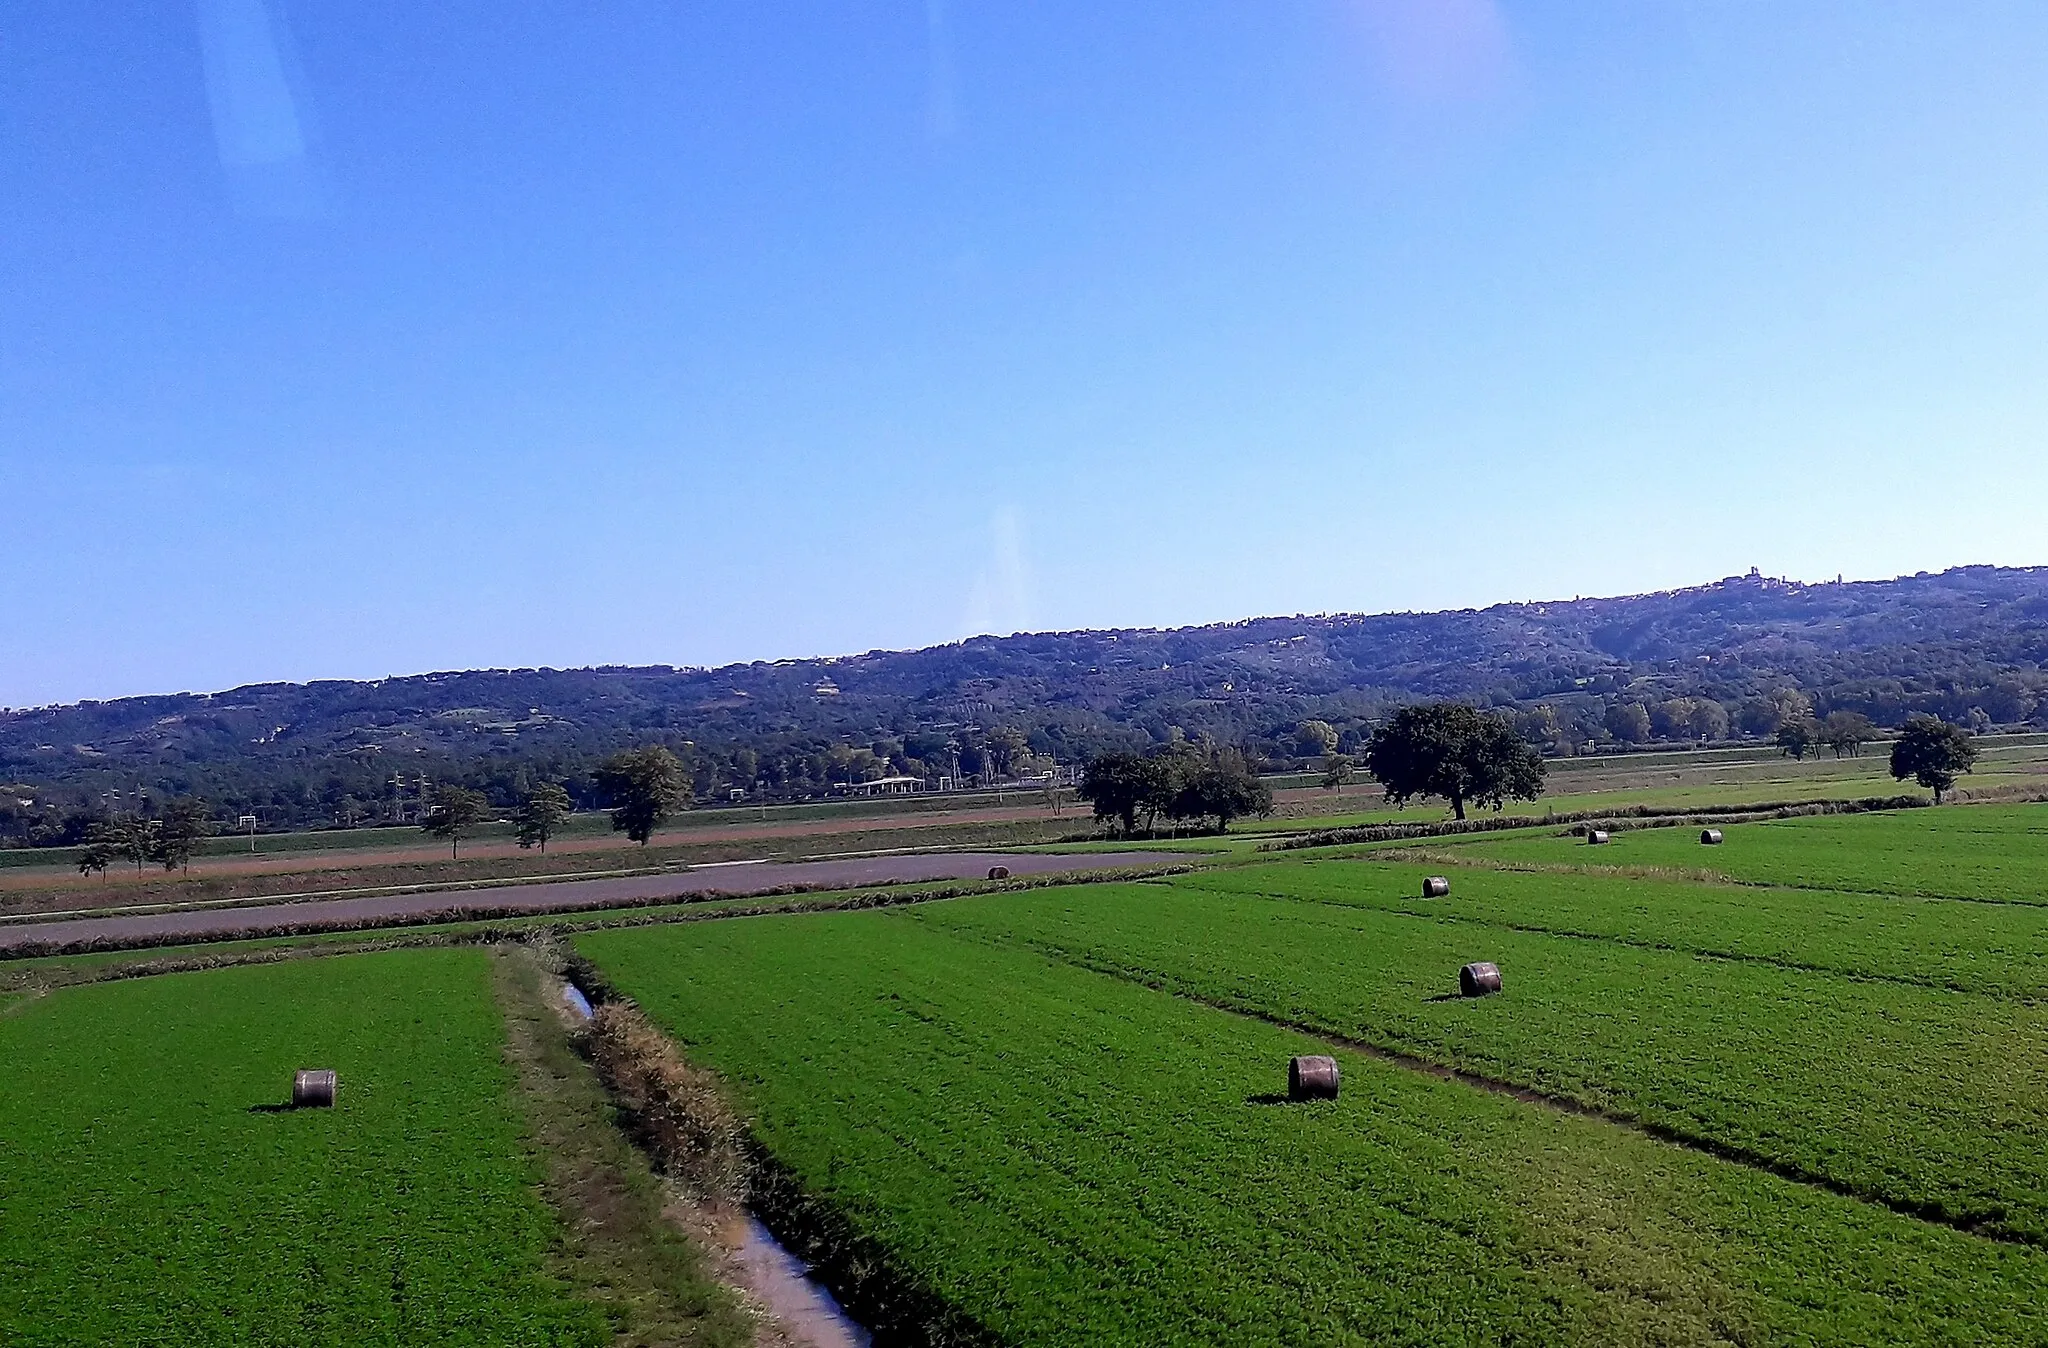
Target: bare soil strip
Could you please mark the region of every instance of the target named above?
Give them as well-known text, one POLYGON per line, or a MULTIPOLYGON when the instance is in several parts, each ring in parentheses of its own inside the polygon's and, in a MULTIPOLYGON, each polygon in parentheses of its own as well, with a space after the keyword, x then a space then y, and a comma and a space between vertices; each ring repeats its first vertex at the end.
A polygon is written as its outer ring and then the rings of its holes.
POLYGON ((109 946, 127 941, 139 945, 214 939, 249 933, 309 932, 442 919, 453 910, 473 919, 689 901, 694 898, 747 896, 799 889, 831 889, 980 877, 998 865, 1018 876, 1172 864, 1191 858, 1168 852, 1135 851, 1069 855, 962 852, 707 868, 680 874, 439 890, 380 896, 288 901, 224 910, 176 911, 27 923, 0 928, 0 952, 69 948, 91 942, 109 946))

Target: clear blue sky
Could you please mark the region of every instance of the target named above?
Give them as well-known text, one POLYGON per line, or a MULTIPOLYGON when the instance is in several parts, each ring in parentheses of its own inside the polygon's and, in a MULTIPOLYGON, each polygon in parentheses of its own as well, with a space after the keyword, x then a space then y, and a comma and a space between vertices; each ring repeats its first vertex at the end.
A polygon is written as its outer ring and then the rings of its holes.
POLYGON ((0 23, 0 704, 487 665, 720 662, 934 643, 981 630, 1177 624, 1277 612, 1428 608, 1668 587, 1749 569, 1814 578, 2048 559, 2048 7, 2040 4, 1327 0, 1155 5, 1074 0, 867 0, 863 3, 11 0, 0 23))

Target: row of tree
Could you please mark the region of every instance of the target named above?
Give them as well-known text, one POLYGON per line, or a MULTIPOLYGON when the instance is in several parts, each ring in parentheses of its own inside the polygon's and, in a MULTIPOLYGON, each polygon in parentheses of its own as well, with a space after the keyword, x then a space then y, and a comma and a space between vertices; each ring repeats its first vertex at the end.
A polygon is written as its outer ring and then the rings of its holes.
POLYGON ((1180 823, 1199 824, 1214 818, 1218 830, 1227 830, 1232 819, 1270 814, 1273 802, 1270 788, 1260 780, 1251 760, 1238 748, 1202 748, 1180 742, 1144 755, 1113 751, 1090 760, 1078 794, 1092 803, 1096 820, 1114 823, 1127 836, 1136 832, 1140 815, 1149 833, 1161 817, 1180 823))
MULTIPOLYGON (((594 775, 598 791, 611 807, 612 829, 645 846, 654 831, 691 801, 683 764, 673 752, 660 745, 616 752, 599 765, 594 775)), ((460 840, 494 817, 495 811, 484 793, 458 786, 443 786, 436 791, 432 805, 421 821, 422 830, 451 842, 451 858, 458 856, 460 840)), ((542 781, 529 788, 513 816, 519 846, 544 850, 572 813, 573 801, 561 783, 542 781)))
POLYGON ((130 817, 93 824, 78 860, 80 874, 104 873, 115 862, 131 862, 138 872, 150 864, 160 864, 165 871, 188 869, 190 859, 204 839, 214 832, 212 816, 205 802, 191 797, 179 797, 170 801, 159 818, 130 817))
MULTIPOLYGON (((1321 722, 1301 722, 1299 737, 1324 747, 1325 786, 1341 785, 1359 764, 1380 784, 1389 803, 1398 808, 1415 799, 1442 798, 1461 821, 1471 805, 1501 810, 1510 799, 1535 800, 1544 789, 1546 766, 1511 716, 1487 713, 1461 703, 1441 702, 1404 708, 1371 734, 1357 760, 1335 752, 1334 734, 1325 738, 1321 722)), ((1139 814, 1146 815, 1148 830, 1157 814, 1177 819, 1213 814, 1224 829, 1233 815, 1204 808, 1189 771, 1201 758, 1180 746, 1142 756, 1128 753, 1106 754, 1090 761, 1080 794, 1093 802, 1096 818, 1132 834, 1139 814)), ((1937 805, 1961 773, 1971 772, 1978 752, 1968 731, 1932 716, 1911 717, 1897 737, 1889 765, 1895 780, 1911 779, 1934 792, 1937 805)), ((1801 757, 1817 744, 1832 748, 1838 756, 1855 755, 1876 736, 1876 727, 1860 713, 1836 712, 1819 722, 1809 716, 1785 720, 1777 737, 1785 752, 1801 757)), ((1231 750, 1234 770, 1248 773, 1245 754, 1231 750)), ((1257 814, 1270 810, 1269 794, 1257 814)))
MULTIPOLYGON (((1362 764, 1397 808, 1416 798, 1443 798, 1461 821, 1470 805, 1501 809, 1508 799, 1535 799, 1543 788, 1545 769, 1542 758, 1520 738, 1512 720, 1459 703, 1447 702, 1406 707, 1375 731, 1363 747, 1362 764)), ((1271 796, 1242 750, 1200 750, 1178 744, 1148 754, 1110 753, 1089 762, 1079 794, 1092 802, 1096 819, 1132 834, 1142 813, 1148 832, 1160 816, 1176 820, 1214 819, 1226 831, 1232 818, 1271 812, 1271 796)), ((1303 722, 1300 734, 1322 745, 1327 764, 1326 784, 1342 784, 1354 766, 1350 756, 1335 754, 1334 732, 1324 737, 1325 724, 1303 722)))

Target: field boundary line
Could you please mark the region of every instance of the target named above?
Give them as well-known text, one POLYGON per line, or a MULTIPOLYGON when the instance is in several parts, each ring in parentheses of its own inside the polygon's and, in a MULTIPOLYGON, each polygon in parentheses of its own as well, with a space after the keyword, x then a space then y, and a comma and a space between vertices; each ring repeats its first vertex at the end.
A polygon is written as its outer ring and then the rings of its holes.
POLYGON ((1919 892, 1907 894, 1892 891, 1819 884, 1748 880, 1703 868, 1696 870, 1647 866, 1586 865, 1462 856, 1453 851, 1427 848, 1390 847, 1323 860, 1387 861, 1438 864, 1511 873, 1591 876, 1616 879, 1634 879, 1721 886, 1752 890, 1787 890, 1808 893, 1834 893, 1909 902, 1967 903, 1992 906, 2048 908, 2048 898, 2007 898, 1919 892))
POLYGON ((1752 964, 1788 972, 1832 976, 1852 982, 1870 982, 1963 995, 1995 998, 2003 1002, 2038 1006, 2043 996, 2009 994, 1947 981, 1804 962, 1777 957, 1726 950, 1635 939, 1595 932, 1568 930, 1486 918, 1450 910, 1420 912, 1411 908, 1365 906, 1327 899, 1257 890, 1224 890, 1195 885, 1176 886, 1220 897, 1245 896, 1271 901, 1304 904, 1341 911, 1379 913, 1423 921, 1462 924, 1512 932, 1613 945, 1627 949, 1665 953, 1738 964, 1752 964))
MULTIPOLYGON (((1435 1061, 1424 1056, 1204 996, 1128 970, 1049 949, 1030 941, 1017 945, 1050 960, 1138 986, 1225 1014, 1287 1030, 1380 1062, 1567 1115, 1602 1122, 1672 1146, 1875 1207, 1927 1224, 1995 1243, 2033 1250, 2048 1250, 2048 1239, 2016 1232, 1991 1221, 1959 1217, 1937 1203, 1918 1203, 1878 1193, 1763 1153, 1555 1093, 1435 1061)), ((958 939, 1001 947, 1003 943, 951 932, 958 939)))
POLYGON ((856 887, 798 884, 742 895, 710 893, 629 900, 592 901, 588 906, 544 909, 450 908, 381 917, 279 923, 212 934, 166 933, 123 939, 94 936, 67 943, 25 944, 0 950, 0 969, 13 962, 72 956, 137 952, 171 947, 200 949, 249 941, 442 928, 457 924, 521 923, 516 927, 474 926, 451 931, 422 930, 413 933, 421 944, 445 937, 470 938, 480 933, 544 929, 587 930, 801 913, 862 910, 1068 886, 1132 882, 1187 873, 1199 868, 1193 863, 1040 873, 995 882, 970 879, 891 881, 856 887))
POLYGON ((657 877, 669 874, 682 875, 692 868, 687 862, 659 866, 601 871, 583 871, 526 876, 395 885, 376 885, 316 891, 297 891, 274 894, 23 913, 0 913, 0 925, 24 925, 48 921, 223 910, 265 904, 289 904, 336 898, 362 898, 389 897, 409 893, 460 892, 483 888, 508 888, 534 884, 569 882, 598 879, 657 877))

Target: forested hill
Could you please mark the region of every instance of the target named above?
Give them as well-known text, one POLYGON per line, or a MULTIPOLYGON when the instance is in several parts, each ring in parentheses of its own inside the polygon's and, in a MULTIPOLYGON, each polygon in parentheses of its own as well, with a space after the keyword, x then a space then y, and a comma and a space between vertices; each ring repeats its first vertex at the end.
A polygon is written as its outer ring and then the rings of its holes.
POLYGON ((628 743, 663 741, 687 753, 701 794, 795 797, 859 776, 1013 772, 1182 735, 1246 744, 1277 763, 1317 748, 1297 730, 1307 718, 1328 722, 1348 748, 1389 705, 1424 697, 1455 697, 1516 712, 1528 738, 1565 753, 1590 741, 1768 735, 1783 716, 1855 709, 1886 725, 1919 710, 1978 724, 2048 723, 2048 568, 1971 567, 1880 582, 1806 584, 1749 576, 1674 592, 1446 612, 1265 618, 1201 627, 984 637, 924 650, 695 669, 660 667, 469 671, 360 682, 252 685, 215 694, 154 696, 0 713, 0 783, 0 835, 50 839, 118 793, 201 794, 224 810, 258 809, 274 824, 373 819, 389 808, 394 776, 468 782, 507 800, 537 775, 581 783, 595 757, 628 743))

